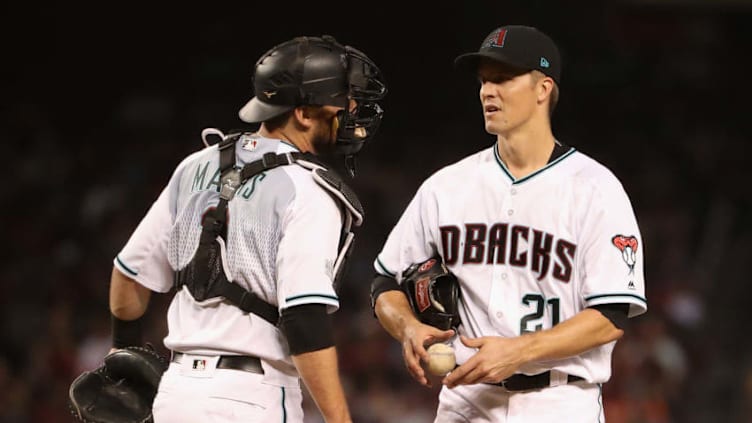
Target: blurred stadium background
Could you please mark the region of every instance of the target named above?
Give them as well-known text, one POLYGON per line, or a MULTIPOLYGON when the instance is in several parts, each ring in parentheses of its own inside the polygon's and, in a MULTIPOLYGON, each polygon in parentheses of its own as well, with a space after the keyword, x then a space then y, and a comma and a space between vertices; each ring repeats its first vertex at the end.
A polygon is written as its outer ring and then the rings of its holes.
MULTIPOLYGON (((457 54, 475 49, 490 30, 505 23, 535 24, 558 40, 564 60, 560 103, 552 121, 557 137, 612 167, 630 193, 645 241, 648 314, 634 320, 615 350, 612 381, 603 387, 608 423, 752 422, 752 344, 750 334, 752 235, 750 144, 750 1, 639 0, 604 2, 479 1, 453 5, 415 4, 411 12, 389 3, 287 5, 247 5, 240 9, 205 5, 168 10, 153 5, 111 5, 101 9, 72 5, 2 5, 5 76, 0 119, 8 180, 1 185, 4 223, 0 273, 0 423, 71 422, 66 406, 68 385, 79 372, 96 367, 109 348, 108 282, 113 258, 183 156, 202 147, 200 133, 202 128, 245 129, 236 112, 251 95, 251 66, 266 49, 293 36, 329 34, 366 52, 384 70, 390 89, 380 136, 360 154, 360 175, 351 182, 366 207, 366 222, 360 231, 343 286, 341 311, 336 315, 342 372, 355 422, 432 422, 437 389, 424 389, 406 375, 399 347, 374 320, 367 300, 373 260, 387 234, 423 178, 439 168, 494 142, 483 130, 475 83, 453 72, 452 61, 457 54)), ((155 296, 148 316, 147 340, 161 349, 168 295, 155 296)), ((309 401, 308 423, 321 421, 309 401)))

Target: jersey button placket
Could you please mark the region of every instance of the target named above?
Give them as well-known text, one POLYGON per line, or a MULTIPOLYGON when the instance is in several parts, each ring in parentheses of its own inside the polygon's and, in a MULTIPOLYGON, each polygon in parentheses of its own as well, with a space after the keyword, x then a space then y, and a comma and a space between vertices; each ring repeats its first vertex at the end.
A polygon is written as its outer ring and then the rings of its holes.
POLYGON ((509 217, 514 216, 513 197, 517 195, 517 188, 513 185, 512 185, 509 191, 510 195, 508 199, 507 204, 508 207, 506 212, 509 217))
MULTIPOLYGON (((509 277, 506 265, 494 265, 492 278, 494 286, 491 302, 491 315, 497 319, 496 324, 503 325, 504 313, 499 307, 502 299, 494 296, 503 295, 503 287, 508 281, 509 277)), ((514 205, 513 198, 517 193, 517 188, 512 184, 507 190, 508 195, 505 195, 501 207, 502 213, 506 215, 502 219, 507 221, 511 227, 512 222, 511 217, 514 213, 514 205)))
MULTIPOLYGON (((508 276, 506 272, 506 270, 502 270, 502 272, 499 276, 501 282, 506 282, 508 278, 508 276)), ((501 320, 502 319, 504 314, 503 313, 502 311, 497 311, 495 314, 497 318, 501 320)))

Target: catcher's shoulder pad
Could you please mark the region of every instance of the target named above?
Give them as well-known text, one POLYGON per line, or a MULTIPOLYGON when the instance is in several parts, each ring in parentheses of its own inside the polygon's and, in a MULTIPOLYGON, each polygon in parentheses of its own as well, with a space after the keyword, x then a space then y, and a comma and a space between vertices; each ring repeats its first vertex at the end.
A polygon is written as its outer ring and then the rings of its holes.
POLYGON ((424 261, 413 264, 406 269, 403 273, 402 287, 414 312, 420 321, 443 330, 456 327, 461 323, 458 311, 460 296, 460 290, 459 283, 456 277, 448 268, 441 257, 437 255, 424 261))
POLYGON ((298 159, 297 164, 310 170, 315 181, 323 188, 341 202, 352 217, 354 226, 360 226, 364 218, 364 209, 358 197, 352 188, 333 170, 329 169, 324 166, 305 159, 298 159))
POLYGON ((87 423, 144 423, 152 421, 151 407, 162 375, 170 363, 152 348, 137 347, 133 346, 114 351, 106 356, 102 365, 95 370, 84 372, 73 381, 69 389, 69 407, 76 421, 87 423))

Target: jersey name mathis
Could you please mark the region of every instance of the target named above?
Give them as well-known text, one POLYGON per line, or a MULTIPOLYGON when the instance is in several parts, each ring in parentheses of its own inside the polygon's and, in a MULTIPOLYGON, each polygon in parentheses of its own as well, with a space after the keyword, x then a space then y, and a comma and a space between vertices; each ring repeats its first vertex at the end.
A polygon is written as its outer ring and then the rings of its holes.
MULTIPOLYGON (((196 168, 191 189, 192 192, 202 191, 212 189, 218 192, 221 180, 221 173, 219 168, 215 169, 212 178, 206 178, 211 161, 207 161, 203 166, 199 163, 196 168)), ((266 172, 262 172, 250 178, 237 189, 237 197, 248 200, 255 190, 257 183, 263 180, 266 176, 266 172)))
POLYGON ((460 260, 463 265, 472 264, 505 264, 521 267, 529 267, 538 274, 537 280, 542 280, 550 271, 553 278, 563 282, 569 282, 572 276, 573 262, 577 245, 564 239, 556 239, 552 234, 522 225, 510 225, 506 223, 495 223, 490 228, 484 223, 465 223, 463 237, 463 229, 455 225, 440 226, 440 230, 445 262, 449 265, 455 264, 460 260))

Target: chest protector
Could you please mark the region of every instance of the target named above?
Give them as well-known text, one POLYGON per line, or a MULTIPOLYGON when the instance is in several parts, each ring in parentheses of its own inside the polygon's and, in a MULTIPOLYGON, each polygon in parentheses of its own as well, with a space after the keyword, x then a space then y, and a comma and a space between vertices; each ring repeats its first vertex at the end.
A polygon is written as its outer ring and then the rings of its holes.
POLYGON ((219 142, 221 179, 220 186, 220 199, 217 206, 206 213, 202 222, 202 230, 197 251, 191 261, 184 267, 176 272, 174 282, 175 288, 179 291, 184 285, 198 302, 216 298, 222 298, 247 313, 254 313, 274 325, 278 323, 279 315, 277 307, 268 303, 255 294, 230 280, 230 273, 225 262, 228 212, 227 205, 233 199, 236 192, 246 181, 261 172, 287 165, 298 165, 310 171, 315 181, 329 193, 341 206, 344 218, 340 240, 339 252, 333 267, 333 280, 335 292, 338 292, 340 280, 354 240, 353 226, 358 226, 362 224, 364 212, 361 204, 355 194, 336 173, 330 171, 312 155, 298 152, 280 154, 266 153, 258 160, 247 164, 241 168, 235 167, 235 144, 243 134, 236 134, 224 138, 219 142))

